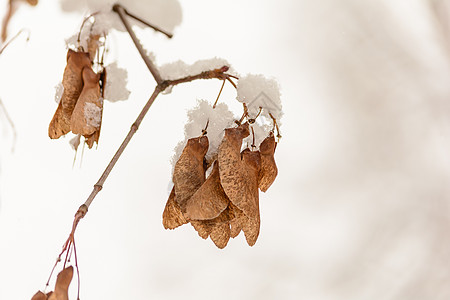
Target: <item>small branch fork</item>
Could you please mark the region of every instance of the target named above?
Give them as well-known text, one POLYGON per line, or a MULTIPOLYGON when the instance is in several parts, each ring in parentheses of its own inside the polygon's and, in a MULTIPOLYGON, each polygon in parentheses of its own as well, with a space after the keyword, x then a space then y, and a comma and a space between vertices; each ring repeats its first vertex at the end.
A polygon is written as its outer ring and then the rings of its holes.
MULTIPOLYGON (((231 79, 236 77, 226 73, 229 69, 228 65, 218 69, 210 70, 202 72, 196 75, 186 77, 173 80, 162 80, 158 71, 154 64, 149 60, 125 18, 125 14, 129 15, 122 6, 116 4, 112 9, 117 12, 144 60, 147 66, 157 82, 157 85, 149 99, 132 125, 127 135, 100 177, 88 198, 79 208, 74 217, 71 233, 65 243, 52 272, 64 253, 69 251, 72 246, 76 258, 76 253, 74 235, 77 227, 81 219, 87 214, 89 207, 97 195, 102 189, 104 183, 117 162, 134 135, 138 130, 140 125, 151 106, 160 93, 172 86, 201 79, 211 79, 228 80, 235 86, 231 79)), ((66 257, 64 264, 68 261, 66 257)))

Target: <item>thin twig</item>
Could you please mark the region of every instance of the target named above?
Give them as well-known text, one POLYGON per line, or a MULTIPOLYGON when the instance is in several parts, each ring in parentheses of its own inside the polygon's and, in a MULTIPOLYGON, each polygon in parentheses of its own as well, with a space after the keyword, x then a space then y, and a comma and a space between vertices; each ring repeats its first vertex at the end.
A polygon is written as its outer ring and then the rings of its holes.
POLYGON ((2 100, 0 98, 0 105, 1 109, 2 109, 7 121, 9 124, 13 133, 13 138, 12 147, 11 151, 14 152, 14 150, 17 138, 17 134, 16 129, 14 123, 11 118, 2 100))
POLYGON ((215 109, 216 106, 221 94, 225 84, 225 80, 224 79, 218 95, 213 105, 213 109, 215 109))
POLYGON ((113 11, 115 11, 119 16, 122 22, 134 43, 137 49, 148 68, 152 74, 158 85, 160 85, 163 81, 160 76, 159 72, 153 63, 148 57, 145 51, 136 36, 130 25, 126 19, 125 17, 126 13, 124 8, 120 5, 116 3, 113 7, 113 11))
MULTIPOLYGON (((153 29, 156 31, 161 33, 165 35, 169 38, 172 38, 173 36, 174 35, 170 33, 140 18, 130 13, 125 9, 124 8, 125 13, 132 18, 153 29)), ((117 3, 116 5, 118 5, 117 3)))
MULTIPOLYGON (((77 37, 77 41, 78 47, 81 47, 82 49, 83 52, 84 50, 82 46, 80 46, 81 40, 81 34, 85 24, 87 20, 88 20, 92 17, 98 14, 100 12, 96 11, 98 12, 95 12, 91 14, 83 20, 82 24, 81 24, 79 32, 77 37)), ((91 28, 92 30, 92 27, 91 28)))
POLYGON ((278 140, 281 139, 282 136, 281 135, 278 124, 275 117, 270 113, 269 112, 269 116, 272 118, 275 129, 276 127, 277 132, 277 136, 278 140))
POLYGON ((28 29, 21 29, 20 31, 9 40, 3 46, 0 50, 0 56, 7 47, 12 42, 23 32, 26 31, 28 35, 26 40, 28 41, 30 36, 30 33, 28 29))

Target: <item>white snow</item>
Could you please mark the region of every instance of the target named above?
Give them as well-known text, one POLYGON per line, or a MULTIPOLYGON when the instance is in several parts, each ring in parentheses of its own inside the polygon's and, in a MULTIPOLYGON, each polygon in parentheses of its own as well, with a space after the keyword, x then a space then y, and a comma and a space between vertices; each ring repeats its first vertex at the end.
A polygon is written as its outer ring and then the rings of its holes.
MULTIPOLYGON (((117 14, 112 12, 112 6, 116 3, 121 4, 129 12, 145 20, 154 25, 166 30, 171 31, 181 23, 182 15, 181 6, 177 0, 75 0, 60 0, 62 10, 66 12, 77 12, 86 13, 88 10, 88 14, 99 11, 106 17, 100 23, 109 25, 99 27, 112 28, 121 31, 125 30, 117 14)), ((128 18, 132 24, 135 24, 141 27, 148 27, 138 22, 134 21, 130 18, 128 18)))
MULTIPOLYGON (((210 70, 218 69, 224 66, 230 67, 230 64, 224 59, 215 57, 215 58, 199 60, 192 64, 188 64, 180 60, 170 63, 162 65, 159 69, 161 77, 165 80, 173 80, 199 74, 199 73, 210 70)), ((227 73, 233 74, 232 69, 227 73)))
POLYGON ((127 100, 131 92, 126 88, 128 74, 127 70, 119 67, 116 62, 106 65, 106 77, 105 96, 104 94, 105 99, 111 102, 114 102, 123 100, 127 100))
POLYGON ((236 118, 225 103, 218 103, 214 109, 212 108, 212 104, 205 100, 198 100, 196 106, 192 109, 188 111, 188 121, 185 126, 185 140, 179 143, 175 148, 175 153, 172 159, 172 166, 174 166, 180 155, 188 139, 200 136, 207 123, 208 123, 207 132, 207 136, 209 140, 209 148, 205 158, 209 159, 215 155, 222 140, 224 133, 224 129, 232 126, 234 121, 236 118))
POLYGON ((89 126, 92 126, 97 128, 99 127, 101 123, 102 109, 96 105, 97 104, 87 102, 85 105, 84 110, 84 114, 86 121, 89 126))
POLYGON ((265 77, 264 75, 259 75, 249 74, 238 79, 237 88, 237 100, 247 104, 250 117, 255 117, 262 107, 261 115, 268 117, 270 112, 278 121, 282 116, 282 108, 280 96, 279 85, 275 79, 265 77))
POLYGON ((54 87, 55 89, 55 98, 54 98, 57 104, 58 102, 58 105, 60 101, 63 93, 64 91, 64 87, 61 81, 60 83, 59 83, 54 87))

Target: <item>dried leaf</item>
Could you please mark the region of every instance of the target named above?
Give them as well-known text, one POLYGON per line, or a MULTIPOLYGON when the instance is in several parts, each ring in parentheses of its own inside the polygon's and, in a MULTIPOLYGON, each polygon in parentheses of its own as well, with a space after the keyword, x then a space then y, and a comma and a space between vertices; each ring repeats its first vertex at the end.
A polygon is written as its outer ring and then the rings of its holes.
POLYGON ((220 184, 219 169, 219 163, 216 161, 213 166, 212 172, 206 180, 201 186, 186 203, 186 207, 185 216, 190 219, 199 220, 206 220, 215 218, 228 207, 229 200, 220 184))
POLYGON ((70 122, 72 114, 78 99, 79 98, 83 88, 82 70, 86 67, 90 68, 90 63, 89 54, 84 52, 76 52, 70 49, 69 48, 67 55, 67 64, 64 71, 62 85, 63 83, 64 91, 56 112, 49 126, 49 138, 56 139, 63 135, 67 134, 71 130, 70 122))
MULTIPOLYGON (((250 172, 247 169, 248 167, 241 158, 240 150, 242 143, 242 139, 249 135, 248 123, 235 128, 230 128, 226 129, 224 138, 219 147, 218 157, 219 163, 219 168, 221 183, 226 194, 232 203, 245 213, 248 217, 255 217, 259 213, 258 202, 258 173, 250 172), (256 192, 254 188, 256 184, 256 192)), ((251 156, 259 159, 259 152, 251 156)))
POLYGON ((261 163, 261 169, 259 175, 259 187, 261 191, 266 192, 268 188, 272 185, 278 173, 278 170, 274 158, 274 154, 276 146, 274 135, 270 133, 270 136, 265 139, 260 145, 261 163))
POLYGON ((204 158, 209 146, 209 142, 207 136, 203 136, 189 139, 181 155, 174 168, 173 179, 175 191, 175 199, 184 213, 187 201, 200 187, 205 181, 205 175, 204 158))
POLYGON ((181 210, 178 204, 175 200, 175 190, 176 189, 172 188, 170 195, 165 207, 163 214, 163 225, 165 229, 174 229, 182 225, 187 223, 187 222, 181 211, 181 210))
MULTIPOLYGON (((100 130, 101 121, 103 106, 103 101, 100 95, 100 85, 99 83, 100 75, 95 73, 90 67, 85 67, 82 72, 84 85, 71 117, 71 129, 74 134, 80 134, 87 138, 94 136, 94 134, 100 130)), ((92 139, 90 144, 88 143, 90 149, 96 139, 92 139)))
POLYGON ((33 300, 45 300, 49 299, 47 297, 47 295, 40 291, 39 291, 30 299, 33 300))
POLYGON ((50 296, 49 294, 48 300, 68 300, 68 289, 72 279, 73 275, 73 267, 71 266, 62 270, 58 275, 56 281, 54 293, 53 292, 50 296))

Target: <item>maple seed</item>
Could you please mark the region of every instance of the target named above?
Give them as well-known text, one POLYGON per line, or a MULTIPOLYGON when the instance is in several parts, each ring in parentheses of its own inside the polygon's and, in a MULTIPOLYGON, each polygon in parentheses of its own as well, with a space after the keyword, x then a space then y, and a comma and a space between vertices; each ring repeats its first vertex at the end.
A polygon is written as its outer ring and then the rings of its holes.
POLYGON ((30 299, 33 300, 45 300, 49 299, 47 297, 47 295, 40 291, 39 291, 30 299))
POLYGON ((187 222, 181 211, 181 210, 178 204, 175 200, 175 191, 173 187, 170 194, 170 195, 165 207, 163 214, 163 225, 165 229, 174 229, 182 225, 187 223, 187 222))
POLYGON ((260 145, 261 161, 261 169, 259 175, 259 187, 261 191, 266 192, 268 188, 272 185, 278 173, 278 170, 275 162, 274 155, 276 145, 275 138, 272 132, 260 145))
POLYGON ((50 123, 48 132, 51 139, 56 139, 63 135, 67 134, 71 129, 70 122, 73 111, 83 88, 82 70, 86 67, 90 68, 90 63, 89 54, 84 52, 76 52, 70 49, 69 48, 67 55, 67 64, 64 71, 62 83, 64 90, 60 102, 52 120, 50 123))
POLYGON ((242 223, 243 227, 242 229, 245 235, 247 242, 250 246, 254 245, 259 235, 260 227, 259 200, 258 182, 258 178, 261 168, 261 160, 259 151, 252 151, 247 148, 242 153, 242 160, 244 165, 247 172, 247 176, 248 192, 251 194, 250 198, 256 202, 254 204, 257 212, 254 216, 246 215, 242 223))
POLYGON ((220 183, 219 170, 219 163, 216 161, 213 166, 212 172, 206 180, 190 199, 187 200, 185 214, 187 218, 197 220, 204 220, 216 218, 223 211, 227 208, 229 201, 220 183))
POLYGON ((175 200, 180 207, 182 212, 184 212, 186 208, 186 204, 188 200, 200 187, 205 181, 205 175, 204 158, 209 146, 209 142, 207 136, 203 136, 189 139, 179 159, 174 166, 173 178, 175 193, 175 200))
POLYGON ((259 213, 258 202, 258 195, 257 186, 258 177, 250 179, 247 167, 241 159, 240 149, 242 144, 242 139, 249 135, 248 122, 236 128, 229 128, 225 130, 224 138, 219 147, 218 155, 219 167, 221 182, 223 188, 230 201, 247 215, 254 218, 259 213), (256 193, 254 190, 254 184, 256 184, 256 193))
MULTIPOLYGON (((103 105, 103 101, 100 96, 100 87, 99 83, 100 75, 95 73, 90 67, 85 67, 82 72, 82 74, 84 85, 71 117, 71 131, 75 134, 80 134, 87 138, 100 130, 101 121, 103 105)), ((94 142, 88 147, 91 148, 94 142)))

